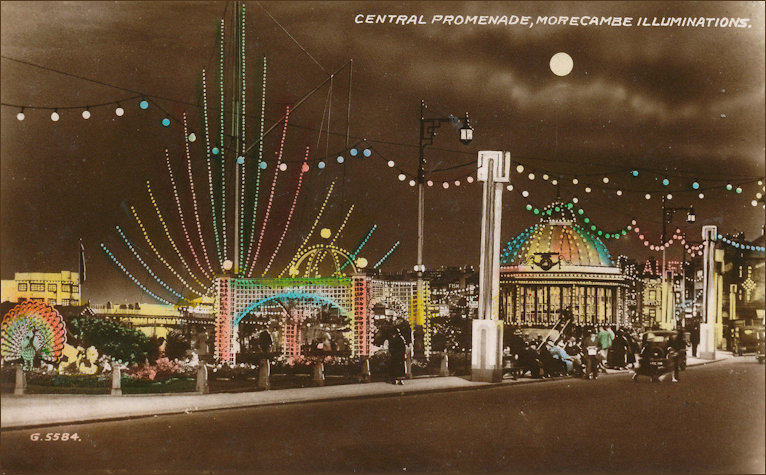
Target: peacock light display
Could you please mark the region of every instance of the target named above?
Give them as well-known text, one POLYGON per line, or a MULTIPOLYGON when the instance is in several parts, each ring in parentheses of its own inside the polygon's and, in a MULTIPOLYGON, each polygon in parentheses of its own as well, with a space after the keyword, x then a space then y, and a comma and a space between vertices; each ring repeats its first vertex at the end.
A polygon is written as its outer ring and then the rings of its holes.
POLYGON ((15 306, 4 316, 0 325, 0 350, 3 360, 12 361, 23 359, 24 369, 32 369, 36 356, 47 363, 56 364, 61 357, 66 341, 66 332, 64 320, 57 310, 44 302, 26 301, 15 306))

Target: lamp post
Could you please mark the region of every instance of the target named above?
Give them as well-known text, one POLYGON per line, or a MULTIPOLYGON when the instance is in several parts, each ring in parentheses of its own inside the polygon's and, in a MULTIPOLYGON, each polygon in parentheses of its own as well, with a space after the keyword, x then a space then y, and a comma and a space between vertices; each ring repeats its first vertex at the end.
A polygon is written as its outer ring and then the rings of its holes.
POLYGON ((423 261, 424 227, 424 195, 425 173, 425 148, 432 144, 438 128, 444 123, 448 122, 460 126, 460 141, 467 146, 472 140, 473 130, 469 124, 467 112, 462 123, 458 117, 451 115, 445 118, 425 118, 426 107, 425 102, 421 99, 420 114, 419 157, 417 178, 418 194, 418 234, 417 263, 414 269, 417 274, 417 293, 416 324, 418 324, 417 319, 423 311, 423 275, 425 268, 423 261))
MULTIPOLYGON (((663 216, 662 225, 662 233, 661 240, 663 248, 662 249, 662 273, 663 307, 664 313, 663 318, 667 319, 668 313, 674 316, 675 312, 675 309, 665 308, 668 304, 668 295, 665 295, 666 291, 666 263, 665 259, 666 245, 666 225, 671 222, 675 213, 681 211, 687 212, 687 223, 694 223, 696 220, 696 215, 692 206, 686 207, 670 207, 666 206, 666 196, 663 194, 662 201, 662 212, 663 216)), ((682 301, 685 298, 682 293, 682 301)))

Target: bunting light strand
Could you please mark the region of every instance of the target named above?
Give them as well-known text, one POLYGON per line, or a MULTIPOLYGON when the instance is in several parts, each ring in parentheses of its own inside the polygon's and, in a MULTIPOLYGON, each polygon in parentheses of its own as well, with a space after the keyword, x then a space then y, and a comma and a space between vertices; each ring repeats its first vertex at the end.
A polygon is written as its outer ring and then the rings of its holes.
MULTIPOLYGON (((214 273, 207 251, 206 241, 203 234, 199 212, 199 208, 194 183, 192 168, 192 163, 189 144, 189 140, 185 140, 185 152, 190 191, 192 197, 193 209, 200 245, 205 262, 210 273, 214 273)), ((187 239, 190 248, 198 265, 207 279, 210 279, 210 275, 201 267, 196 253, 189 239, 188 233, 184 230, 187 235, 187 239)), ((185 112, 183 118, 184 135, 188 137, 187 118, 185 112)), ((179 204, 179 215, 181 215, 181 209, 179 204)), ((170 168, 169 159, 168 161, 169 170, 170 168)))

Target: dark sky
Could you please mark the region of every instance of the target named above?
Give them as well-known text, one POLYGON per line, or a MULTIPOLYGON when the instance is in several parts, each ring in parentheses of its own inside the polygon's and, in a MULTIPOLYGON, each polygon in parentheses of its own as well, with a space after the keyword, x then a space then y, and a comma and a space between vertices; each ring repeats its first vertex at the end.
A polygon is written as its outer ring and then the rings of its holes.
MULTIPOLYGON (((338 228, 349 205, 356 205, 338 245, 351 249, 374 223, 378 228, 361 254, 374 264, 397 240, 402 243, 382 269, 392 272, 415 264, 417 193, 385 163, 391 159, 411 176, 417 170, 419 101, 425 99, 434 117, 469 112, 475 140, 467 147, 459 143, 457 131, 444 124, 427 155, 427 171, 469 163, 480 150, 505 150, 538 175, 534 181, 513 172, 514 191, 504 193, 503 242, 535 222, 518 191, 528 190, 532 204, 543 206, 555 198, 557 188, 539 178, 544 171, 560 179, 562 199, 576 195, 595 223, 608 230, 624 227, 634 216, 651 241, 659 242, 662 192, 673 192, 673 206, 694 206, 698 222, 688 226, 680 214, 673 223, 699 240, 701 224, 717 224, 722 232, 744 231, 749 240, 760 235, 764 220, 764 208, 750 206, 764 173, 764 2, 644 3, 452 2, 267 2, 247 4, 248 143, 253 143, 258 127, 261 56, 268 58, 266 123, 273 124, 284 111, 352 58, 350 143, 366 138, 375 150, 371 158, 348 158, 342 166, 332 159, 322 172, 314 165, 327 152, 333 156, 344 149, 349 91, 349 67, 316 92, 291 115, 284 156, 290 167, 279 179, 258 269, 262 270, 283 230, 304 149, 310 147, 311 168, 305 177, 292 224, 273 267, 281 270, 307 232, 332 180, 337 185, 320 227, 338 228), (354 24, 356 14, 421 14, 428 23, 434 15, 493 15, 633 17, 634 26, 407 25, 354 24), (639 17, 746 18, 748 28, 635 26, 639 17), (567 77, 553 75, 548 60, 559 51, 571 55, 575 67, 567 77), (688 185, 696 176, 706 197, 701 201, 688 185), (724 190, 727 180, 744 188, 741 195, 724 190), (330 105, 330 140, 316 131, 328 128, 325 110, 330 105), (628 174, 633 167, 642 170, 637 179, 628 174), (659 182, 665 175, 672 181, 666 189, 659 182)), ((61 110, 61 121, 52 123, 49 110, 26 110, 23 123, 16 120, 18 108, 2 106, 2 190, 1 199, 2 279, 12 278, 14 272, 77 270, 78 238, 83 237, 88 263, 87 297, 97 302, 149 300, 105 258, 98 245, 104 241, 143 283, 152 279, 137 265, 113 228, 118 224, 142 250, 149 250, 127 208, 134 204, 162 253, 173 256, 147 197, 144 181, 149 180, 179 246, 185 247, 164 158, 168 147, 189 230, 196 235, 184 160, 183 133, 177 122, 162 128, 163 109, 176 118, 186 111, 193 129, 201 131, 196 102, 202 68, 207 68, 209 85, 215 87, 216 29, 224 12, 231 27, 233 4, 210 2, 2 2, 2 103, 16 105, 62 107, 112 103, 136 94, 22 64, 7 58, 25 61, 150 95, 156 104, 142 112, 136 99, 122 102, 126 115, 116 118, 113 105, 91 108, 92 118, 83 121, 80 110, 61 110)), ((426 189, 426 266, 478 264, 481 188, 464 180, 474 165, 428 174, 438 185, 426 189), (439 186, 444 179, 454 184, 448 190, 439 186)), ((209 252, 214 252, 202 139, 191 148, 196 188, 209 252)), ((607 243, 613 256, 622 253, 641 259, 651 254, 634 235, 607 243)), ((270 161, 261 186, 269 190, 281 131, 279 126, 264 141, 264 158, 270 161)), ((148 253, 143 255, 154 269, 160 269, 148 253)), ((261 217, 269 195, 262 194, 261 217)), ((678 246, 668 254, 680 258, 678 246)))

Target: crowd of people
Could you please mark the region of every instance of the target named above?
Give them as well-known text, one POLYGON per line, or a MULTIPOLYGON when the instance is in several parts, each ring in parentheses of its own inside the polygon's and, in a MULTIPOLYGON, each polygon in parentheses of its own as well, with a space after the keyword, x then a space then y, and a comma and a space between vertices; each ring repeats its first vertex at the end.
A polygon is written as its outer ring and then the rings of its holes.
POLYGON ((518 375, 528 374, 533 378, 539 378, 566 375, 582 376, 587 379, 597 379, 599 374, 606 372, 606 368, 619 369, 636 368, 642 351, 640 334, 632 329, 606 325, 592 326, 582 326, 574 325, 565 329, 566 331, 556 337, 532 337, 519 329, 514 331, 505 350, 506 362, 512 360, 518 375))

